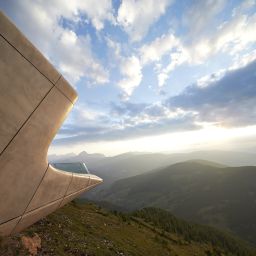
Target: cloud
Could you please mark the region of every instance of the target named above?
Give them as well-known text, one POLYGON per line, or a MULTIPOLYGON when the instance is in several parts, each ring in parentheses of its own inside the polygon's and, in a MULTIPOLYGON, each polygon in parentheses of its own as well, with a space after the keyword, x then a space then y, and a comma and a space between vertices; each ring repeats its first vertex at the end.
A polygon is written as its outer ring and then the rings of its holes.
POLYGON ((189 62, 190 58, 187 51, 182 47, 180 47, 170 54, 170 56, 171 62, 164 68, 158 73, 158 83, 159 87, 162 87, 166 82, 166 81, 169 77, 170 72, 174 70, 177 66, 179 66, 184 63, 189 62))
POLYGON ((124 58, 121 62, 120 71, 124 78, 118 82, 118 86, 123 90, 125 99, 129 98, 133 92, 135 88, 139 85, 142 79, 142 74, 141 70, 142 68, 139 59, 135 56, 130 56, 132 57, 124 58))
POLYGON ((204 81, 205 85, 200 87, 198 83, 190 86, 178 96, 171 97, 161 102, 150 103, 132 103, 128 101, 118 103, 112 103, 109 110, 97 111, 92 110, 86 106, 76 109, 77 112, 72 121, 62 128, 59 138, 55 141, 54 145, 68 145, 77 144, 85 142, 110 141, 127 139, 173 132, 184 131, 189 131, 202 128, 206 124, 218 126, 231 127, 240 127, 252 125, 256 125, 256 60, 242 67, 228 70, 220 76, 217 75, 204 81))
POLYGON ((119 104, 113 103, 111 105, 111 115, 118 117, 126 115, 127 116, 136 116, 144 110, 148 105, 144 103, 135 103, 137 104, 127 101, 125 101, 119 104))
POLYGON ((89 20, 97 30, 103 29, 105 20, 113 20, 111 1, 104 0, 99 2, 89 1, 62 1, 58 0, 52 1, 34 1, 30 0, 18 1, 11 0, 3 4, 3 8, 7 14, 10 13, 12 18, 22 31, 38 48, 58 68, 71 83, 75 83, 83 78, 87 78, 93 83, 101 84, 108 82, 108 73, 94 55, 91 49, 90 35, 78 35, 72 28, 66 27, 64 28, 61 23, 64 19, 69 21, 75 25, 73 27, 89 20))
POLYGON ((198 79, 196 83, 198 87, 205 87, 210 85, 218 81, 229 72, 232 71, 243 68, 244 67, 256 60, 256 50, 253 50, 252 52, 246 53, 242 55, 236 55, 236 56, 232 65, 229 67, 225 69, 221 69, 211 74, 206 75, 198 79))
POLYGON ((139 58, 134 54, 130 52, 130 56, 126 56, 127 52, 126 51, 126 45, 123 44, 107 36, 106 35, 105 40, 109 51, 108 53, 110 57, 110 65, 118 70, 121 76, 119 80, 116 84, 121 90, 120 96, 121 100, 127 101, 133 93, 134 90, 139 86, 141 82, 143 77, 142 70, 143 67, 139 58))
POLYGON ((185 111, 192 111, 197 114, 197 121, 210 122, 214 122, 222 126, 243 126, 256 124, 256 104, 255 106, 256 98, 256 60, 242 68, 229 71, 221 78, 219 80, 211 82, 208 86, 203 87, 196 84, 188 87, 183 93, 177 96, 169 98, 165 104, 171 109, 174 108, 179 108, 185 111))
POLYGON ((63 74, 70 82, 75 83, 82 78, 89 78, 92 83, 103 84, 108 82, 108 73, 102 65, 98 61, 93 55, 91 48, 91 40, 89 36, 77 36, 73 31, 65 29, 66 30, 62 30, 57 40, 57 45, 52 46, 51 50, 54 51, 54 59, 58 61, 57 64, 60 70, 63 74))
POLYGON ((254 0, 245 0, 243 1, 242 1, 240 5, 234 8, 232 12, 232 15, 235 16, 239 14, 241 14, 245 11, 249 10, 255 6, 256 5, 256 1, 254 0))
POLYGON ((255 60, 256 60, 256 49, 251 51, 250 51, 242 55, 236 55, 234 59, 233 65, 231 66, 230 70, 242 68, 240 67, 244 67, 255 60))
MULTIPOLYGON (((68 79, 73 84, 83 79, 93 84, 103 84, 109 82, 109 72, 107 68, 119 69, 120 74, 112 74, 114 79, 118 79, 116 84, 122 92, 124 101, 110 105, 109 109, 97 110, 81 104, 76 107, 60 132, 56 143, 69 143, 85 141, 116 140, 124 138, 133 138, 148 135, 152 135, 183 130, 200 129, 200 123, 212 123, 216 125, 232 127, 255 124, 256 116, 255 104, 256 100, 256 50, 252 50, 256 43, 256 13, 250 10, 256 2, 251 0, 244 1, 229 13, 223 12, 226 1, 218 0, 194 1, 190 4, 175 32, 163 22, 161 27, 166 30, 162 34, 151 41, 138 42, 146 36, 149 30, 153 26, 172 4, 172 0, 155 1, 151 0, 125 0, 121 2, 118 10, 114 12, 111 0, 94 1, 90 0, 86 1, 78 0, 74 1, 60 0, 49 1, 31 0, 17 1, 11 0, 0 4, 6 12, 11 15, 15 22, 28 37, 56 66, 68 79), (213 57, 219 54, 221 60, 212 64, 217 66, 224 58, 227 63, 231 58, 233 62, 231 67, 225 67, 212 74, 205 75, 179 95, 162 102, 144 103, 134 103, 127 101, 143 80, 143 68, 148 65, 149 70, 155 70, 158 80, 158 86, 162 88, 174 70, 181 65, 202 65, 213 57), (111 61, 106 68, 97 57, 98 52, 93 50, 103 46, 103 50, 100 54, 106 65, 109 52, 105 55, 105 42, 110 51, 111 61), (128 34, 132 42, 128 43, 122 33, 113 31, 118 25, 128 34)), ((110 97, 115 97, 116 91, 109 93, 110 97)), ((152 95, 144 101, 153 99, 152 95)), ((183 15, 182 10, 177 16, 183 15)), ((100 103, 96 107, 103 107, 100 103)))
MULTIPOLYGON (((123 119, 123 127, 133 127, 147 125, 150 127, 159 124, 164 125, 165 122, 174 124, 176 120, 179 124, 179 120, 185 117, 193 117, 194 113, 190 111, 184 111, 179 108, 170 109, 165 105, 160 102, 157 102, 149 104, 141 104, 124 102, 118 105, 112 105, 112 113, 119 119, 123 119)), ((168 127, 171 129, 173 127, 168 127)))
POLYGON ((184 111, 180 109, 171 110, 160 102, 151 104, 141 103, 133 103, 125 101, 118 104, 112 103, 109 110, 103 111, 97 111, 93 110, 88 106, 76 107, 72 113, 71 118, 61 129, 53 144, 56 145, 69 145, 78 144, 86 142, 107 141, 134 138, 149 135, 158 135, 165 133, 179 131, 199 129, 199 125, 194 123, 194 113, 190 111, 184 111))
MULTIPOLYGON (((115 41, 109 37, 105 37, 106 42, 108 47, 111 51, 110 50, 111 54, 111 58, 118 62, 119 61, 122 59, 121 50, 122 52, 122 47, 120 43, 115 41)), ((112 65, 112 62, 111 63, 112 65)))
MULTIPOLYGON (((195 130, 200 128, 200 126, 195 124, 188 118, 184 117, 185 118, 180 118, 176 120, 174 119, 167 120, 156 123, 152 123, 152 125, 145 124, 141 124, 134 126, 128 126, 124 129, 117 129, 105 130, 98 127, 88 129, 84 127, 80 127, 81 132, 82 133, 72 136, 55 139, 52 145, 55 146, 61 146, 65 145, 66 146, 80 144, 78 145, 88 142, 111 141, 115 141, 122 140, 138 138, 148 136, 156 135, 160 135, 166 133, 181 131, 191 130, 195 130), (87 130, 87 133, 83 132, 87 130)), ((70 132, 71 134, 75 134, 79 128, 79 127, 74 127, 70 132)))
MULTIPOLYGON (((223 22, 216 31, 214 31, 209 35, 202 35, 198 34, 197 40, 188 44, 185 39, 180 39, 176 38, 176 47, 171 47, 164 52, 167 53, 171 50, 169 63, 167 66, 157 70, 158 76, 158 84, 160 88, 165 84, 170 74, 176 67, 186 63, 190 65, 201 65, 211 57, 217 54, 227 54, 233 57, 235 62, 237 58, 241 58, 240 54, 245 51, 250 49, 250 47, 256 43, 256 14, 252 15, 234 15, 231 20, 223 22)), ((154 41, 160 40, 158 38, 154 41)), ((154 58, 158 61, 159 59, 154 58)), ((209 25, 208 28, 210 30, 209 25)))
POLYGON ((139 50, 141 61, 143 65, 147 64, 151 62, 160 61, 162 57, 172 50, 173 48, 178 47, 180 43, 178 39, 172 34, 164 34, 161 36, 156 38, 155 40, 148 44, 144 44, 139 50))
MULTIPOLYGON (((97 30, 100 30, 104 28, 104 23, 105 21, 109 21, 114 24, 115 24, 115 19, 113 15, 113 11, 112 2, 111 0, 100 0, 102 1, 87 0, 85 1, 81 0, 79 1, 73 1, 77 4, 75 8, 80 12, 84 13, 89 19, 93 25, 97 30)), ((73 4, 69 2, 71 1, 67 1, 69 6, 73 4)), ((60 5, 62 4, 62 0, 60 0, 60 5)))
POLYGON ((223 23, 220 28, 215 37, 212 38, 213 45, 212 49, 216 52, 220 51, 227 52, 234 54, 242 51, 249 45, 256 42, 256 37, 255 33, 256 29, 256 14, 249 16, 245 15, 237 16, 229 22, 223 23))
POLYGON ((158 78, 158 82, 159 88, 163 86, 169 77, 170 72, 174 70, 178 66, 186 62, 190 62, 190 57, 189 53, 185 48, 179 38, 178 38, 173 34, 163 34, 162 36, 158 37, 150 43, 144 45, 139 49, 139 53, 142 65, 146 65, 153 62, 153 63, 157 62, 155 69, 157 73, 158 78), (170 62, 167 66, 163 68, 161 64, 159 66, 159 63, 164 56, 169 55, 170 62))
POLYGON ((188 34, 187 38, 189 38, 190 43, 194 40, 198 40, 198 37, 203 33, 207 33, 208 35, 208 30, 209 26, 215 25, 214 20, 219 13, 223 10, 227 1, 225 0, 199 0, 191 2, 194 4, 191 4, 186 12, 184 12, 183 17, 183 24, 187 28, 188 32, 187 34, 188 34))
POLYGON ((150 63, 154 63, 157 75, 159 87, 163 87, 168 79, 172 71, 177 67, 183 64, 196 65, 200 65, 206 61, 211 57, 219 53, 226 54, 233 56, 235 63, 237 58, 241 57, 240 53, 250 48, 256 41, 256 19, 256 15, 246 15, 241 12, 247 9, 254 4, 250 1, 239 6, 240 10, 235 12, 230 20, 226 21, 219 25, 215 24, 215 17, 224 9, 226 2, 221 0, 215 1, 209 0, 207 1, 196 1, 194 5, 190 6, 183 16, 183 23, 189 32, 187 35, 179 38, 173 34, 164 34, 156 38, 149 43, 145 44, 138 50, 142 66, 144 66, 150 63), (162 66, 161 61, 164 56, 169 56, 169 62, 166 66, 162 66), (213 25, 217 29, 212 29, 213 25))
POLYGON ((82 103, 78 105, 75 105, 71 113, 58 133, 57 140, 61 138, 69 138, 71 139, 78 136, 83 135, 84 137, 88 136, 89 137, 93 136, 97 134, 105 133, 111 130, 113 126, 114 122, 109 117, 109 113, 104 110, 96 110, 86 104, 82 103))
POLYGON ((192 114, 188 113, 183 115, 172 118, 165 117, 148 120, 146 117, 142 118, 137 116, 132 118, 128 116, 123 119, 124 120, 120 119, 118 123, 113 124, 111 127, 105 124, 90 126, 86 125, 86 126, 73 125, 63 128, 61 134, 66 136, 55 139, 53 145, 69 145, 80 144, 86 142, 109 141, 122 140, 141 137, 151 135, 160 135, 160 134, 173 132, 198 129, 201 127, 193 122, 194 118, 192 114))
POLYGON ((160 1, 148 0, 142 0, 138 1, 134 0, 123 0, 118 10, 117 21, 120 26, 127 32, 130 37, 132 41, 140 41, 147 33, 151 25, 158 20, 160 16, 164 14, 167 8, 172 2, 172 0, 164 0, 160 1))
MULTIPOLYGON (((233 15, 230 20, 226 20, 214 28, 213 28, 209 22, 204 21, 204 26, 207 30, 212 32, 202 32, 200 33, 195 30, 191 28, 194 34, 191 38, 195 37, 196 38, 195 42, 186 43, 187 38, 184 40, 183 45, 189 53, 191 62, 201 64, 211 56, 218 53, 226 53, 232 55, 244 51, 254 43, 256 42, 256 36, 254 32, 256 29, 256 14, 248 15, 240 13, 233 15)), ((213 12, 209 9, 213 18, 223 7, 221 1, 205 1, 218 5, 213 12)), ((189 23, 195 25, 190 19, 189 23)), ((208 15, 208 8, 207 12, 203 12, 208 15)), ((197 13, 202 13, 202 11, 197 13)))

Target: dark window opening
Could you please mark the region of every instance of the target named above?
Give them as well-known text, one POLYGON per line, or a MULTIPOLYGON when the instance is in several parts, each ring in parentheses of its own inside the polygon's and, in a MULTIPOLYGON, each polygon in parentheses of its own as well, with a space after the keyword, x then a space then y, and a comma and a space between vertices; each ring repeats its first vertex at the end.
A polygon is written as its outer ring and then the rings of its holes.
POLYGON ((88 169, 84 163, 80 163, 81 162, 77 163, 52 163, 52 166, 60 170, 82 174, 89 174, 89 173, 88 169))

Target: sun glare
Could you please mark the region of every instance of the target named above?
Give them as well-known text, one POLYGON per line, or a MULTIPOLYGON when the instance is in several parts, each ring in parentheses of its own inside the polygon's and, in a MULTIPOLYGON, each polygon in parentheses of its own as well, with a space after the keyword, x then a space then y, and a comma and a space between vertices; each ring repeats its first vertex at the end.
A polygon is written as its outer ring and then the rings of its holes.
MULTIPOLYGON (((50 148, 49 155, 53 152, 59 154, 64 154, 70 152, 78 153, 84 150, 90 153, 98 152, 103 153, 109 156, 127 152, 166 152, 170 153, 195 151, 200 150, 216 150, 231 149, 234 144, 240 143, 240 140, 256 136, 256 126, 252 126, 237 128, 227 128, 205 125, 204 129, 184 132, 169 133, 153 136, 148 136, 132 139, 111 141, 83 143, 84 144, 78 144, 68 147, 66 152, 62 147, 53 146, 50 148)), ((243 146, 244 145, 240 145, 242 150, 243 146)))

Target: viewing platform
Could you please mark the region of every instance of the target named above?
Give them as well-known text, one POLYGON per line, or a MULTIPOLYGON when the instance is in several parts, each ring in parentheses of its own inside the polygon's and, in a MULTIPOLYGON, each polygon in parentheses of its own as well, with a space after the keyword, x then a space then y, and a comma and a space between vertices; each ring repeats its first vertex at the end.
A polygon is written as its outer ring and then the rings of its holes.
POLYGON ((2 12, 0 12, 0 72, 1 76, 0 91, 0 215, 0 235, 5 236, 19 232, 69 202, 83 193, 101 183, 102 179, 92 174, 75 172, 67 172, 56 168, 49 164, 47 158, 48 149, 52 141, 72 107, 77 99, 77 93, 64 78, 30 42, 2 12))

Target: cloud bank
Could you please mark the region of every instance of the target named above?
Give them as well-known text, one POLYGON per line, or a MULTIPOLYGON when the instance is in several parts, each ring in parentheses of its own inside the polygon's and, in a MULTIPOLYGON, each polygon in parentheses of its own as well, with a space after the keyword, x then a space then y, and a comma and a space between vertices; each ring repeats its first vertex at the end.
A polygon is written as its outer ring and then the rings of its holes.
POLYGON ((204 87, 200 86, 196 83, 186 88, 182 93, 177 96, 170 97, 160 102, 152 104, 143 103, 137 104, 126 102, 118 104, 113 103, 110 107, 108 113, 102 113, 88 119, 88 115, 81 119, 83 115, 78 110, 79 121, 79 125, 71 125, 61 130, 60 134, 68 135, 69 138, 59 139, 54 143, 59 144, 71 144, 92 141, 116 140, 167 133, 171 132, 186 131, 203 128, 202 123, 214 124, 223 127, 239 127, 243 126, 256 125, 256 61, 254 61, 241 68, 228 71, 218 80, 210 80, 204 87), (90 124, 84 127, 82 123, 90 124))

